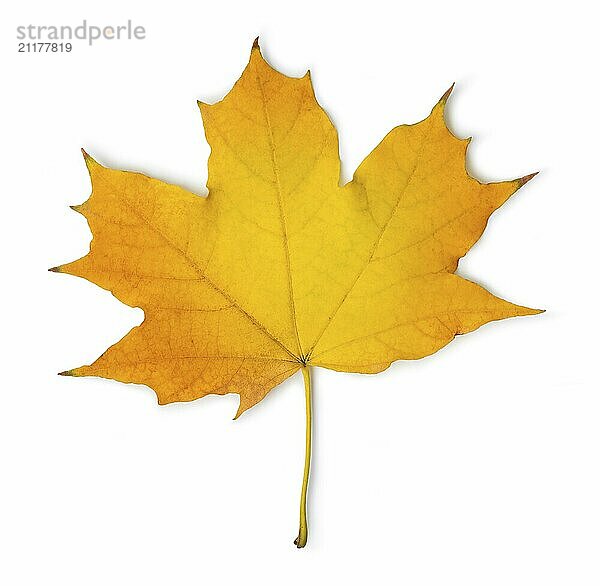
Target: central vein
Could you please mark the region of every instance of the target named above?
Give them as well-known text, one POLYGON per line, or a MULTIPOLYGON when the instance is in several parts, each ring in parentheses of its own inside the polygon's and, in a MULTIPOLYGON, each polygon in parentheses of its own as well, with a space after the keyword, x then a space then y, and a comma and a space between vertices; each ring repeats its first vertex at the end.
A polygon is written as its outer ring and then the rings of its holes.
POLYGON ((280 172, 276 152, 271 122, 268 110, 266 97, 262 81, 257 73, 257 82, 260 90, 270 149, 271 160, 274 173, 282 235, 285 257, 288 281, 289 303, 293 327, 296 339, 298 354, 298 359, 302 359, 303 353, 298 330, 296 311, 293 290, 293 280, 291 266, 287 227, 282 189, 281 187, 280 172))

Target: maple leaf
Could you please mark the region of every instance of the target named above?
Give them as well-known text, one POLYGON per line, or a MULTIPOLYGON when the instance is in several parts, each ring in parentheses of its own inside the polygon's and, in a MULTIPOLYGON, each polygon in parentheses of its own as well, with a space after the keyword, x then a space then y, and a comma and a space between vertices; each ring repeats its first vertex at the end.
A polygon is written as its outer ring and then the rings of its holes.
POLYGON ((459 260, 481 236, 490 215, 533 176, 485 185, 469 176, 464 166, 468 141, 458 139, 448 130, 443 116, 450 89, 421 123, 395 127, 359 166, 350 182, 341 187, 337 131, 315 98, 309 74, 292 79, 269 67, 255 41, 247 67, 226 98, 213 105, 199 103, 210 150, 207 198, 141 174, 105 168, 84 152, 92 183, 91 198, 74 208, 86 217, 94 236, 87 256, 51 270, 83 277, 112 292, 121 302, 144 309, 145 320, 92 364, 61 373, 73 376, 96 376, 147 385, 156 392, 160 404, 193 400, 208 394, 239 393, 238 415, 260 401, 274 387, 301 369, 305 380, 307 416, 306 454, 298 548, 307 540, 306 497, 310 460, 311 414, 310 366, 318 366, 346 372, 371 373, 382 371, 396 360, 418 359, 438 351, 458 334, 467 333, 492 320, 540 313, 495 297, 480 286, 454 274, 459 260))

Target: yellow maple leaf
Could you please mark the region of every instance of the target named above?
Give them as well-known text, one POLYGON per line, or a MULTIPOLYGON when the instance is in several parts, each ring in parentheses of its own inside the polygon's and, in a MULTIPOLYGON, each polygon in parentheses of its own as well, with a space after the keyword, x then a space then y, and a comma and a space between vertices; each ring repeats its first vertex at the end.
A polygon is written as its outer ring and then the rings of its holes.
POLYGON ((418 359, 438 351, 458 334, 469 332, 490 321, 540 312, 497 298, 479 286, 454 274, 458 261, 480 237, 491 213, 533 176, 485 185, 469 176, 464 167, 468 141, 454 137, 443 120, 448 91, 423 122, 394 128, 358 167, 351 182, 341 187, 337 132, 315 98, 309 74, 297 79, 285 76, 268 66, 255 42, 246 70, 226 97, 215 105, 199 104, 211 152, 207 198, 141 174, 106 168, 84 153, 92 184, 92 194, 84 204, 73 207, 88 220, 93 236, 89 255, 51 270, 81 276, 112 292, 121 302, 144 309, 145 320, 92 364, 61 373, 73 376, 97 376, 151 386, 161 403, 193 400, 208 394, 239 393, 238 415, 261 400, 271 389, 300 369, 304 373, 307 410, 307 441, 298 548, 307 543, 306 496, 310 459, 311 399, 309 368, 314 365, 346 372, 376 373, 398 359, 418 359))

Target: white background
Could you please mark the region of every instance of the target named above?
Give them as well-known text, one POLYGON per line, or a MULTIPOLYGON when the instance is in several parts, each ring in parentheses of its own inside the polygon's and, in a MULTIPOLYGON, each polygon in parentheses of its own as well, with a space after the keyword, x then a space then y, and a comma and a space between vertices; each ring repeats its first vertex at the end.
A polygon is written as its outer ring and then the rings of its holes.
POLYGON ((597 22, 589 2, 369 2, 330 4, 326 2, 130 2, 106 0, 83 7, 81 2, 22 2, 2 7, 1 140, 2 357, 0 427, 0 582, 6 586, 363 584, 442 585, 596 585, 600 584, 600 396, 598 390, 598 121, 597 22), (235 423, 236 395, 158 407, 150 389, 98 379, 62 378, 56 372, 90 362, 144 317, 93 284, 45 270, 85 254, 90 237, 85 221, 66 206, 86 200, 91 188, 79 148, 83 146, 103 164, 141 171, 203 193, 208 152, 195 99, 221 99, 241 73, 256 34, 270 63, 291 76, 312 70, 317 96, 339 129, 345 179, 393 125, 421 120, 454 80, 457 85, 448 107, 451 128, 460 136, 475 136, 469 152, 470 170, 481 180, 513 178, 538 170, 542 172, 494 216, 484 236, 458 270, 514 302, 548 309, 544 315, 491 324, 419 362, 398 363, 376 377, 315 372, 315 447, 310 499, 310 539, 305 551, 293 547, 303 460, 304 400, 301 376, 293 377, 235 423), (146 41, 77 42, 71 54, 17 54, 16 25, 78 25, 85 18, 95 25, 118 25, 130 18, 147 29, 146 41))

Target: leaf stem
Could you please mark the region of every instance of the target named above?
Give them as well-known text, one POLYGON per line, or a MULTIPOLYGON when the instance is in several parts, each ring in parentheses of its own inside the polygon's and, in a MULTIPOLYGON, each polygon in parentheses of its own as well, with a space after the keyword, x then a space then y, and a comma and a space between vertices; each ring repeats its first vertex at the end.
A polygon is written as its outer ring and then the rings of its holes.
POLYGON ((305 391, 306 421, 305 460, 300 505, 300 518, 299 533, 294 543, 298 548, 302 548, 306 545, 308 537, 307 508, 307 502, 308 484, 310 471, 311 455, 312 417, 312 403, 311 386, 310 367, 305 364, 302 369, 304 379, 305 391))

